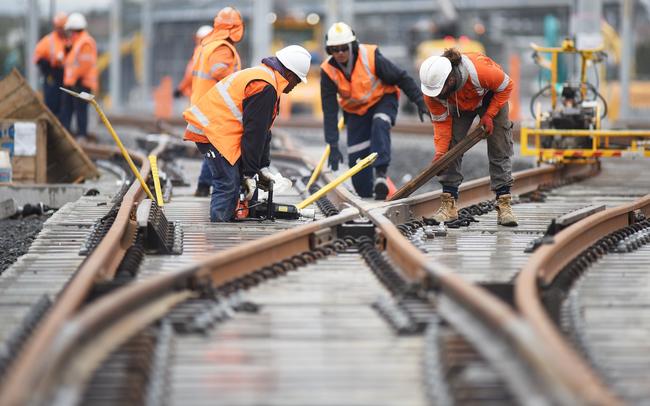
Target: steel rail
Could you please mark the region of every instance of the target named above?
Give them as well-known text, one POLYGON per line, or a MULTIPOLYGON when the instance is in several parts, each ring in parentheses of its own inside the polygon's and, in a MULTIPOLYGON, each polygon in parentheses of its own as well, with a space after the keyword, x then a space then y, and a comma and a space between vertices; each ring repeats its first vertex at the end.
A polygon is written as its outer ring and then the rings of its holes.
MULTIPOLYGON (((84 260, 51 309, 26 343, 23 349, 10 369, 0 389, 0 404, 5 405, 24 404, 25 399, 41 376, 43 371, 34 367, 39 364, 40 357, 49 350, 52 341, 65 323, 82 305, 88 293, 96 282, 112 279, 119 264, 134 240, 136 231, 136 224, 132 217, 133 211, 137 204, 144 196, 144 192, 138 182, 134 182, 124 196, 113 225, 91 255, 84 260)), ((150 165, 144 154, 130 153, 140 164, 140 174, 145 178, 149 176, 150 165)), ((107 154, 105 147, 86 146, 91 150, 107 154)), ((158 148, 152 153, 158 153, 162 150, 158 148)))
MULTIPOLYGON (((317 235, 332 229, 338 224, 358 217, 361 212, 376 223, 387 242, 386 251, 405 272, 407 279, 421 281, 432 280, 450 296, 460 301, 464 306, 481 315, 487 323, 500 330, 530 364, 536 368, 548 388, 554 388, 554 399, 563 404, 575 400, 574 393, 564 387, 556 378, 563 375, 545 360, 551 359, 540 342, 526 333, 519 318, 504 304, 482 289, 467 282, 440 265, 432 264, 399 233, 393 225, 412 215, 434 212, 440 193, 433 192, 387 204, 369 205, 358 201, 353 203, 357 208, 348 208, 339 215, 298 227, 233 248, 213 256, 196 265, 123 288, 96 301, 82 310, 71 319, 59 319, 58 328, 65 321, 65 328, 58 330, 58 334, 51 333, 39 348, 45 362, 32 364, 32 369, 19 378, 12 374, 10 382, 22 384, 7 389, 0 398, 1 404, 19 404, 29 395, 45 401, 57 383, 67 382, 76 376, 77 382, 84 381, 75 373, 61 374, 74 360, 73 353, 88 354, 79 348, 91 348, 95 365, 113 348, 107 345, 97 346, 91 338, 94 334, 105 343, 109 341, 116 345, 159 316, 163 310, 176 302, 172 297, 191 295, 190 291, 198 286, 220 286, 265 265, 312 248, 317 235), (150 311, 143 310, 138 316, 139 323, 124 323, 122 319, 141 306, 150 307, 150 311), (120 330, 118 338, 106 340, 111 325, 120 330), (397 216, 395 207, 409 209, 397 216), (47 341, 56 343, 48 348, 47 341)), ((519 190, 533 190, 535 184, 548 183, 566 174, 586 173, 593 170, 556 170, 542 167, 525 175, 518 175, 519 190)), ((461 205, 468 205, 493 197, 486 178, 466 184, 461 205)), ((348 200, 352 195, 343 188, 337 188, 335 195, 342 201, 348 200)), ((96 264, 102 270, 104 264, 96 264)))
POLYGON ((529 259, 517 278, 515 286, 515 302, 520 312, 529 322, 548 347, 553 349, 553 354, 562 369, 566 368, 576 372, 568 376, 572 385, 589 404, 619 404, 623 402, 610 391, 606 390, 601 378, 594 373, 584 358, 580 356, 557 328, 543 307, 540 289, 551 284, 569 262, 587 248, 608 234, 632 224, 634 220, 635 212, 639 211, 650 217, 650 194, 634 202, 606 210, 592 215, 566 228, 555 235, 552 243, 542 245, 529 259))

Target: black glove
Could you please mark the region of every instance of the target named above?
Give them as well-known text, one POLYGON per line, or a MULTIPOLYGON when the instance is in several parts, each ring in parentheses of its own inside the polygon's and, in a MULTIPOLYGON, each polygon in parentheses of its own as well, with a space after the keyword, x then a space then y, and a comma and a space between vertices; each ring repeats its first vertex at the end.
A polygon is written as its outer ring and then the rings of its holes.
POLYGON ((175 91, 174 89, 173 96, 175 98, 179 98, 183 96, 182 91, 178 89, 176 89, 175 91))
POLYGON ((431 118, 429 110, 423 100, 420 100, 416 103, 419 117, 421 121, 421 122, 425 122, 425 116, 428 121, 431 121, 431 118))
POLYGON ((330 152, 328 160, 328 164, 330 168, 334 171, 338 170, 339 164, 343 162, 343 157, 338 147, 338 145, 332 144, 330 144, 330 152))
POLYGON ((40 59, 37 61, 37 65, 41 74, 44 76, 48 76, 50 74, 51 68, 50 64, 49 63, 46 59, 40 59))

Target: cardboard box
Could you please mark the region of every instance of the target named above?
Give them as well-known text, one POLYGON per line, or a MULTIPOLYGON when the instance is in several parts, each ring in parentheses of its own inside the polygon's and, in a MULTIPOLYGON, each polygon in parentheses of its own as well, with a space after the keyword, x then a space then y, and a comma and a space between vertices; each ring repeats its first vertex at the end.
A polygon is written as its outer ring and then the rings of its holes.
POLYGON ((45 120, 19 120, 5 119, 0 121, 0 148, 8 150, 11 158, 12 172, 12 178, 13 182, 24 183, 47 183, 47 129, 45 120))

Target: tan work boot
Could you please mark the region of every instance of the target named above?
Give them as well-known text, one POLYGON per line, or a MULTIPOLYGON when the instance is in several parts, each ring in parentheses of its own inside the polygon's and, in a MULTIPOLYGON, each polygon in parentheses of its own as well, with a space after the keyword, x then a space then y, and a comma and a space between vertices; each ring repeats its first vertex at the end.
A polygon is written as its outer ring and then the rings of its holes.
POLYGON ((518 226, 517 218, 512 210, 511 203, 512 198, 510 194, 505 194, 497 197, 497 205, 496 209, 498 214, 497 220, 497 224, 510 227, 518 226))
POLYGON ((432 219, 439 223, 443 223, 448 221, 452 221, 458 219, 458 211, 456 205, 456 201, 450 193, 442 193, 441 198, 441 205, 437 211, 433 216, 432 219))

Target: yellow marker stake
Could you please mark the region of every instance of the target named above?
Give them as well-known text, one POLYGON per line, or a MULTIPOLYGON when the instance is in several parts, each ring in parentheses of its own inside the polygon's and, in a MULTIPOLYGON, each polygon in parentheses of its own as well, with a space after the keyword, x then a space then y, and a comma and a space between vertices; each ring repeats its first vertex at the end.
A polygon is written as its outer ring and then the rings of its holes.
POLYGON ((378 155, 376 152, 371 154, 361 160, 353 167, 340 176, 300 203, 295 206, 299 209, 302 209, 308 206, 337 186, 349 178, 370 165, 376 160, 378 155))
POLYGON ((151 170, 153 179, 157 202, 160 207, 164 206, 164 201, 162 195, 158 169, 157 164, 157 157, 154 155, 149 155, 148 158, 150 162, 151 166, 151 170))
POLYGON ((79 93, 60 87, 61 90, 75 97, 91 103, 99 115, 102 121, 118 146, 123 156, 129 165, 134 175, 139 181, 143 189, 151 200, 155 200, 151 192, 146 183, 137 169, 130 156, 117 135, 109 121, 94 98, 94 95, 85 92, 79 93))
POLYGON ((319 175, 325 162, 327 159, 330 153, 330 147, 329 143, 326 147, 324 152, 317 166, 314 170, 308 183, 306 186, 306 190, 309 191, 310 186, 315 182, 319 175))

